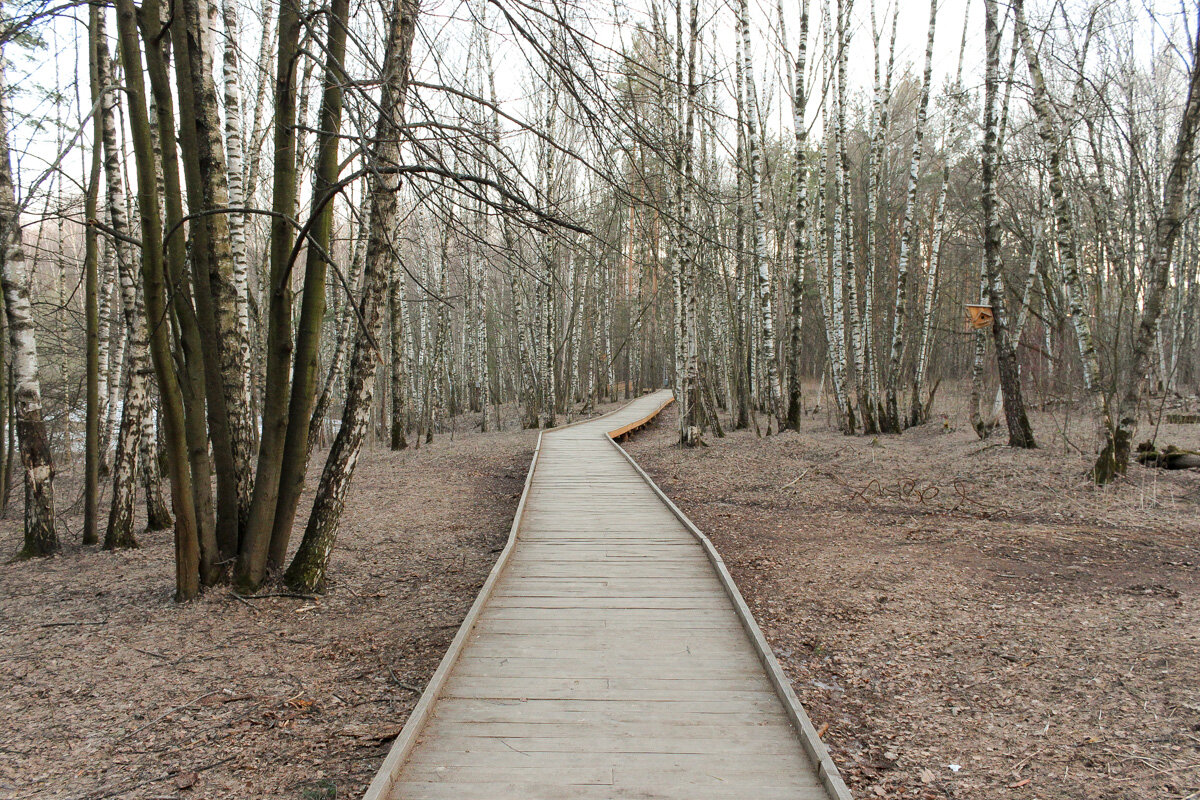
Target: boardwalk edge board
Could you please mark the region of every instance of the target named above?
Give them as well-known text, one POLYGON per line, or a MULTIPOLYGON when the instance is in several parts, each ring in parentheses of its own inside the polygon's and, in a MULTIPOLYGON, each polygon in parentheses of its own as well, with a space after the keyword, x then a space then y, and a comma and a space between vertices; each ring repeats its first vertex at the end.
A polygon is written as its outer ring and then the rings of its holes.
MULTIPOLYGON (((751 639, 756 653, 799 736, 806 753, 816 766, 819 778, 832 800, 853 800, 837 768, 768 644, 721 557, 711 542, 671 500, 635 461, 616 441, 614 435, 608 434, 609 441, 701 545, 734 607, 744 629, 751 639)), ((633 430, 649 421, 671 402, 672 397, 652 415, 634 426, 633 430)))
MULTIPOLYGON (((539 433, 522 492, 506 544, 441 661, 361 800, 386 800, 394 785, 400 769, 418 740, 450 674, 457 662, 484 607, 492 595, 495 585, 511 559, 541 451, 543 435, 548 432, 555 432, 587 423, 591 423, 624 410, 623 406, 598 417, 587 418, 551 429, 544 429, 539 433)), ((635 424, 635 428, 644 425, 672 401, 671 397, 652 414, 635 424)))

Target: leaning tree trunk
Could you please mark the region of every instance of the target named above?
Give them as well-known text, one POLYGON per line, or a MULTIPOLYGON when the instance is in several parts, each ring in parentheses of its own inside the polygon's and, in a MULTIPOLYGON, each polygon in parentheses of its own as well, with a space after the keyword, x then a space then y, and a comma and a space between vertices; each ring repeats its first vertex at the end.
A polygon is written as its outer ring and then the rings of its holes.
POLYGON ((354 306, 354 294, 361 280, 364 263, 369 222, 365 218, 360 224, 351 261, 351 270, 344 288, 346 296, 340 307, 335 325, 337 335, 321 391, 317 398, 310 418, 306 460, 309 461, 316 442, 323 437, 323 426, 335 392, 341 380, 344 370, 347 342, 356 322, 354 306))
POLYGON ((29 279, 13 182, 9 138, 11 113, 2 46, 0 46, 0 281, 3 287, 12 358, 15 421, 24 472, 25 498, 24 543, 19 555, 25 557, 50 555, 60 549, 55 524, 53 483, 54 465, 42 413, 37 350, 29 291, 29 279))
POLYGON ((1008 333, 1005 299, 1000 281, 1001 247, 999 211, 996 195, 996 170, 999 159, 997 105, 1000 34, 997 22, 996 0, 985 0, 985 29, 986 47, 984 132, 981 177, 984 226, 985 267, 988 277, 988 289, 993 315, 992 329, 1001 387, 1004 397, 1004 410, 1009 433, 1009 446, 1033 449, 1036 445, 1023 402, 1017 357, 1008 333))
POLYGON ((323 587, 330 555, 335 542, 344 505, 371 414, 376 375, 377 343, 382 330, 383 307, 397 233, 397 197, 400 181, 396 170, 401 161, 400 132, 409 77, 410 56, 419 8, 419 0, 394 0, 389 27, 389 37, 382 67, 380 113, 376 132, 367 155, 370 229, 367 250, 360 323, 351 360, 342 423, 326 461, 302 541, 284 579, 290 587, 309 592, 323 587))
POLYGON ((1109 429, 1109 436, 1094 469, 1096 481, 1101 484, 1126 471, 1132 442, 1137 430, 1138 408, 1145 385, 1145 372, 1151 347, 1154 343, 1164 298, 1167 291, 1174 245, 1186 216, 1185 193, 1193 165, 1193 152, 1200 120, 1200 29, 1198 29, 1193 55, 1188 92, 1181 120, 1174 153, 1163 190, 1163 206, 1157 222, 1149 262, 1145 270, 1149 282, 1127 373, 1122 378, 1123 387, 1116 424, 1109 429))
MULTIPOLYGON (((1085 389, 1092 400, 1099 427, 1101 451, 1114 427, 1111 423, 1111 409, 1099 386, 1099 362, 1092 335, 1090 314, 1085 307, 1085 294, 1076 257, 1073 214, 1067 199, 1062 165, 1065 149, 1062 133, 1056 122, 1036 51, 1026 23, 1022 1, 1015 2, 1016 35, 1020 38, 1032 84, 1032 104, 1038 124, 1039 135, 1046 150, 1050 193, 1054 208, 1059 263, 1063 273, 1071 322, 1073 326, 1080 355, 1085 389)), ((1104 469, 1108 475, 1101 480, 1100 472, 1096 472, 1097 482, 1106 482, 1112 478, 1112 470, 1104 469)))

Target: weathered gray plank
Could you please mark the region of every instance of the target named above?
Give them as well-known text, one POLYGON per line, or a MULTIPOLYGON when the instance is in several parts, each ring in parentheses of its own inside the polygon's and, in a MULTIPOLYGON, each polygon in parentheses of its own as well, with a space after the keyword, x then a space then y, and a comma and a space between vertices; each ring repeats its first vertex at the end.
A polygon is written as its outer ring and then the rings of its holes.
POLYGON ((606 418, 542 435, 511 551, 485 602, 469 620, 471 628, 419 731, 407 737, 404 763, 389 776, 387 797, 432 800, 675 798, 691 800, 803 800, 829 797, 752 639, 709 555, 672 509, 604 437, 606 432, 639 422, 665 401, 662 393, 641 398, 606 418))

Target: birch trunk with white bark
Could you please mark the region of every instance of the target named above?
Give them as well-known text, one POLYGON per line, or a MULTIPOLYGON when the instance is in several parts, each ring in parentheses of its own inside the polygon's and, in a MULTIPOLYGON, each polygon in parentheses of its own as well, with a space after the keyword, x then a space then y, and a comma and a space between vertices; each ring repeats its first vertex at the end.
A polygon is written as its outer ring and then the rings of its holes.
POLYGON ((10 338, 15 425, 24 475, 25 501, 23 546, 18 557, 49 556, 59 550, 54 507, 54 465, 42 412, 41 391, 38 373, 38 356, 29 291, 29 279, 13 178, 9 139, 11 119, 10 88, 7 82, 3 50, 0 45, 0 282, 4 292, 6 319, 10 338))
POLYGON ((924 130, 926 123, 932 76, 932 62, 937 10, 937 0, 931 0, 923 77, 918 101, 912 153, 910 161, 904 215, 902 224, 900 249, 897 266, 896 287, 889 364, 885 389, 885 404, 881 422, 884 430, 899 434, 906 426, 906 421, 901 417, 899 409, 899 387, 907 324, 907 301, 909 261, 914 256, 916 241, 914 214, 923 149, 924 130))
POLYGON ((351 359, 341 425, 325 464, 303 538, 284 578, 289 586, 302 592, 323 589, 330 554, 335 543, 346 498, 370 418, 375 385, 378 341, 381 334, 388 279, 397 236, 399 176, 394 171, 401 163, 400 129, 403 124, 404 103, 409 81, 409 62, 419 9, 418 0, 395 0, 389 15, 389 33, 382 69, 379 120, 366 157, 370 172, 367 179, 371 224, 367 247, 360 322, 351 359))

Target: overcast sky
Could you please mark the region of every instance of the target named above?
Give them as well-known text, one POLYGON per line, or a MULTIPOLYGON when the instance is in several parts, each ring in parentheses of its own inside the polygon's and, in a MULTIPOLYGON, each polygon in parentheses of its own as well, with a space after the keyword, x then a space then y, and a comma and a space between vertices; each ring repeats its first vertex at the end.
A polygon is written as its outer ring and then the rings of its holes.
MULTIPOLYGON (((65 17, 44 28, 46 48, 32 52, 10 47, 6 53, 11 63, 9 81, 19 89, 15 97, 16 117, 31 116, 49 122, 38 130, 28 124, 15 131, 12 141, 23 186, 28 186, 57 154, 63 136, 73 136, 81 109, 89 106, 85 81, 80 98, 75 85, 76 70, 86 70, 86 24, 65 17), (56 107, 46 94, 57 85, 63 93, 62 125, 55 124, 56 107)), ((936 91, 952 78, 957 63, 965 13, 969 2, 964 80, 968 86, 979 86, 983 65, 983 0, 941 0, 938 10, 933 66, 936 91)), ((876 24, 881 30, 884 48, 892 13, 898 12, 896 62, 898 75, 907 69, 918 75, 922 67, 929 14, 928 0, 876 0, 876 24)), ((439 47, 449 63, 465 49, 470 8, 464 0, 423 0, 423 38, 439 47)), ((759 80, 780 87, 776 0, 751 0, 752 42, 759 80)), ((1147 53, 1181 26, 1180 5, 1166 0, 1129 0, 1140 17, 1130 39, 1147 53)), ((854 0, 852 13, 853 29, 849 60, 852 91, 869 91, 873 80, 873 54, 869 0, 854 0)), ((531 82, 517 46, 498 37, 493 40, 500 96, 518 110, 531 82)), ((729 65, 734 57, 733 9, 730 0, 702 0, 703 37, 729 65)), ((594 19, 593 35, 613 47, 622 34, 628 42, 628 26, 620 30, 613 24, 613 0, 575 0, 578 10, 594 19)), ((263 12, 242 9, 244 60, 256 58, 263 12)), ((799 26, 801 0, 781 0, 790 49, 794 53, 799 26)), ((821 58, 820 0, 811 0, 810 63, 821 58)), ((632 20, 645 20, 649 0, 622 0, 621 14, 632 20)), ((769 125, 790 127, 790 114, 778 95, 771 103, 769 125)), ((1033 22, 1044 18, 1052 5, 1048 0, 1030 0, 1027 10, 1033 22)), ((1073 19, 1080 19, 1088 0, 1059 0, 1073 19)), ((81 176, 83 165, 78 150, 63 161, 70 175, 81 176)), ((251 69, 243 69, 243 92, 250 97, 257 88, 249 84, 251 69)), ((62 185, 66 195, 79 191, 79 177, 62 185)), ((1194 0, 1184 0, 1194 20, 1194 0)), ((816 102, 809 112, 810 121, 816 117, 816 102)), ((86 21, 86 7, 75 11, 86 21)))

